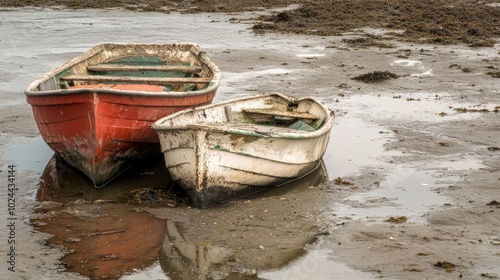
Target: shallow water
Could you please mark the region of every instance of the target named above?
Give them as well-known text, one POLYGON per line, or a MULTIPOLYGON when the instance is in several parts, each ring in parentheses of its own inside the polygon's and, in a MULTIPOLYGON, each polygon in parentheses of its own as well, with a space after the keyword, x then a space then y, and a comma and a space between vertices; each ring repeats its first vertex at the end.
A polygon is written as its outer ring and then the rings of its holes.
POLYGON ((373 123, 366 122, 359 118, 347 117, 338 117, 332 129, 330 141, 323 159, 327 168, 330 180, 335 178, 357 173, 364 167, 379 164, 384 164, 384 159, 386 160, 391 156, 399 155, 399 153, 385 151, 384 144, 388 142, 391 136, 386 133, 380 133, 388 130, 373 123))
POLYGON ((340 260, 336 260, 334 253, 330 250, 313 248, 315 249, 309 249, 307 255, 281 269, 259 273, 259 277, 263 279, 276 280, 301 280, 316 279, 318 280, 339 279, 351 280, 358 279, 368 280, 379 279, 370 273, 366 273, 354 270, 344 264, 340 260))
POLYGON ((35 138, 20 138, 12 139, 11 142, 4 147, 5 157, 12 160, 19 168, 26 170, 30 170, 38 172, 42 172, 51 156, 53 155, 53 151, 47 146, 41 137, 37 137, 35 138))
POLYGON ((337 216, 348 217, 352 219, 369 219, 373 220, 382 219, 392 216, 407 216, 411 222, 420 221, 423 214, 444 204, 450 202, 446 199, 434 191, 443 185, 436 184, 436 179, 426 173, 412 169, 407 168, 397 167, 386 177, 384 181, 380 182, 379 187, 367 193, 358 194, 350 197, 344 200, 335 207, 335 212, 337 216))

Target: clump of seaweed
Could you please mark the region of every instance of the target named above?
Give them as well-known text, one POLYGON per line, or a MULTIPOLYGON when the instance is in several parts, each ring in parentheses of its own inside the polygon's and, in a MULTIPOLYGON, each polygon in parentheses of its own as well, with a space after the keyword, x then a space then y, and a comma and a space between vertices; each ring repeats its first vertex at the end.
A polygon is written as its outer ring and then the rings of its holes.
POLYGON ((391 217, 386 220, 386 222, 394 223, 398 224, 403 223, 407 221, 407 217, 405 216, 400 216, 396 217, 391 217))
POLYGON ((456 265, 450 262, 446 261, 439 261, 434 264, 434 267, 438 268, 442 268, 445 269, 446 272, 450 273, 455 269, 456 265))
POLYGON ((373 72, 368 73, 360 75, 359 75, 353 78, 353 80, 355 80, 367 83, 379 83, 389 79, 395 79, 399 77, 397 74, 392 73, 388 71, 375 71, 373 72))
POLYGON ((490 112, 489 110, 485 108, 481 109, 477 109, 473 108, 472 109, 463 107, 461 108, 454 108, 454 110, 458 113, 486 113, 490 112))
POLYGON ((337 177, 334 181, 335 184, 338 185, 353 185, 352 183, 347 181, 340 177, 337 177))
POLYGON ((258 22, 253 31, 264 32, 266 31, 326 36, 341 36, 350 31, 365 27, 380 28, 393 31, 404 30, 385 39, 399 38, 411 42, 437 44, 464 44, 470 47, 493 47, 499 34, 498 26, 500 15, 500 8, 469 1, 438 0, 432 1, 399 0, 345 1, 331 0, 311 1, 300 0, 301 5, 296 9, 260 17, 260 21, 270 23, 263 25, 258 22))
POLYGON ((363 37, 352 39, 343 39, 342 42, 346 43, 354 47, 366 48, 370 47, 389 48, 395 48, 395 46, 391 44, 379 42, 377 40, 385 39, 381 36, 376 36, 372 35, 369 37, 363 37))
POLYGON ((500 78, 500 71, 492 71, 485 73, 493 77, 494 78, 500 78))
POLYGON ((130 192, 128 196, 127 202, 130 204, 151 205, 165 205, 173 207, 186 203, 187 198, 181 196, 177 193, 169 189, 159 188, 149 188, 145 188, 137 189, 130 192))

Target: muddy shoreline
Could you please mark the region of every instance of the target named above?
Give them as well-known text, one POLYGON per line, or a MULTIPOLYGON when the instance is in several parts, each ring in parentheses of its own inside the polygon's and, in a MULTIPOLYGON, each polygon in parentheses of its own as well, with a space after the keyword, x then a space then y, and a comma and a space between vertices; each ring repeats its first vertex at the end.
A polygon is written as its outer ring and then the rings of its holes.
MULTIPOLYGON (((425 41, 408 42, 381 27, 344 31, 341 36, 254 33, 255 18, 271 19, 284 11, 230 14, 212 14, 144 13, 122 10, 79 10, 23 8, 3 11, 3 31, 7 35, 0 43, 6 51, 1 57, 11 68, 0 71, 2 110, 2 179, 7 175, 6 165, 18 163, 17 180, 20 203, 17 208, 18 270, 7 279, 38 279, 41 272, 48 279, 115 279, 132 277, 134 272, 144 279, 246 279, 289 279, 329 279, 332 275, 347 279, 456 279, 499 278, 500 242, 499 219, 500 146, 499 79, 494 76, 500 69, 498 34, 493 31, 493 44, 472 48, 468 42, 442 45, 425 41), (17 143, 29 143, 39 135, 29 106, 21 92, 33 79, 100 41, 158 41, 157 34, 165 34, 165 39, 178 40, 164 30, 164 22, 177 22, 183 38, 198 41, 223 72, 223 81, 216 101, 274 90, 294 96, 313 95, 335 110, 337 121, 332 131, 332 150, 325 155, 325 170, 297 185, 278 189, 204 210, 194 209, 186 202, 174 203, 168 199, 159 205, 136 204, 122 200, 129 190, 103 192, 85 188, 86 184, 78 175, 63 168, 46 172, 50 178, 65 178, 68 184, 40 199, 42 170, 28 167, 28 163, 50 160, 9 151, 17 143), (131 225, 123 222, 133 217, 133 221, 148 220, 152 231, 165 233, 151 244, 158 253, 156 257, 136 252, 129 257, 125 249, 113 246, 137 244, 128 237, 147 234, 134 232, 131 225), (395 73, 397 77, 375 83, 365 83, 352 78, 376 71, 395 73), (207 252, 204 256, 181 261, 173 254, 181 250, 185 256, 198 252, 207 252), (199 31, 195 26, 207 26, 220 34, 220 39, 199 31), (135 263, 133 267, 112 266, 121 260, 135 263), (73 220, 86 220, 86 233, 73 220), (22 24, 21 31, 9 33, 16 24, 22 24), (92 250, 81 249, 89 238, 92 250), (41 41, 37 46, 29 45, 33 37, 41 41), (182 18, 194 25, 180 25, 182 18), (145 258, 132 261, 133 257, 142 254, 145 258), (96 240, 95 232, 106 233, 96 240), (74 184, 80 186, 80 191, 73 191, 74 184), (337 263, 348 265, 338 270, 337 263), (137 22, 148 22, 147 28, 137 22), (132 37, 126 29, 135 30, 132 37), (110 218, 117 223, 111 227, 110 218)), ((116 185, 132 188, 170 188, 161 171, 138 170, 116 185)), ((0 198, 6 202, 7 194, 3 189, 0 198)), ((2 4, 15 6, 14 0, 2 4)), ((33 3, 16 1, 24 6, 33 3)), ((52 0, 51 5, 63 4, 52 0)))
MULTIPOLYGON (((308 1, 298 0, 292 3, 283 0, 261 1, 256 0, 206 1, 179 1, 175 2, 155 1, 128 1, 124 0, 114 1, 107 0, 87 1, 47 0, 41 1, 19 0, 6 0, 0 3, 0 7, 62 7, 72 9, 98 9, 121 8, 138 12, 155 12, 168 13, 172 12, 191 13, 232 13, 260 11, 273 8, 277 10, 268 15, 255 16, 252 30, 257 33, 273 32, 325 36, 340 36, 344 33, 364 28, 382 28, 395 30, 394 32, 381 36, 371 34, 368 40, 371 45, 391 37, 395 37, 408 42, 445 45, 454 44, 464 44, 474 47, 493 47, 495 41, 500 35, 500 11, 495 0, 481 1, 469 1, 443 0, 428 2, 385 0, 370 1, 356 0, 341 1, 337 0, 308 1)), ((366 39, 361 42, 352 42, 366 45, 366 39)))

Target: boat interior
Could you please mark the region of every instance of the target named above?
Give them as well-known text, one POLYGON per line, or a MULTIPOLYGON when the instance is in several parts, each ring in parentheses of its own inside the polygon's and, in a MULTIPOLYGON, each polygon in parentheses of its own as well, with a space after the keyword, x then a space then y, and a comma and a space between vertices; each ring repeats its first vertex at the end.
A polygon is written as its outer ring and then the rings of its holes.
POLYGON ((267 101, 257 102, 243 102, 240 104, 228 104, 206 108, 196 109, 165 121, 160 121, 160 123, 168 124, 167 128, 178 128, 183 126, 187 128, 218 129, 222 129, 232 133, 241 133, 245 134, 252 133, 262 134, 303 133, 318 131, 324 124, 327 118, 327 112, 319 105, 309 99, 304 99, 298 102, 282 98, 278 95, 275 96, 271 95, 267 101))
POLYGON ((176 91, 181 92, 194 91, 205 88, 212 79, 209 77, 201 77, 203 69, 201 66, 193 66, 188 63, 169 63, 156 56, 131 56, 112 60, 107 62, 87 65, 85 73, 79 74, 75 74, 75 67, 70 68, 59 75, 59 88, 64 89, 89 88, 105 88, 129 90, 150 91, 176 91), (116 85, 123 85, 116 87, 116 85))

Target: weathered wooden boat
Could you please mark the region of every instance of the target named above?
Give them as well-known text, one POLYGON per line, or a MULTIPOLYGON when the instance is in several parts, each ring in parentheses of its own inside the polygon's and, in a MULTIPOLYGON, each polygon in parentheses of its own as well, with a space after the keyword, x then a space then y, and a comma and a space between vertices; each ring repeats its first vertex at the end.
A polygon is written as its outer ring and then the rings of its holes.
POLYGON ((181 111, 160 119, 152 126, 158 133, 167 168, 170 172, 173 180, 183 188, 195 206, 203 208, 234 198, 257 192, 302 177, 317 168, 327 147, 334 118, 333 112, 312 97, 296 99, 277 93, 243 98, 181 111))
POLYGON ((86 174, 96 186, 101 186, 138 160, 160 153, 158 138, 151 126, 159 118, 187 108, 211 103, 219 86, 221 74, 218 68, 205 53, 195 44, 118 44, 102 43, 42 76, 29 85, 25 91, 27 102, 31 104, 35 121, 44 140, 56 154, 70 165, 86 174))

